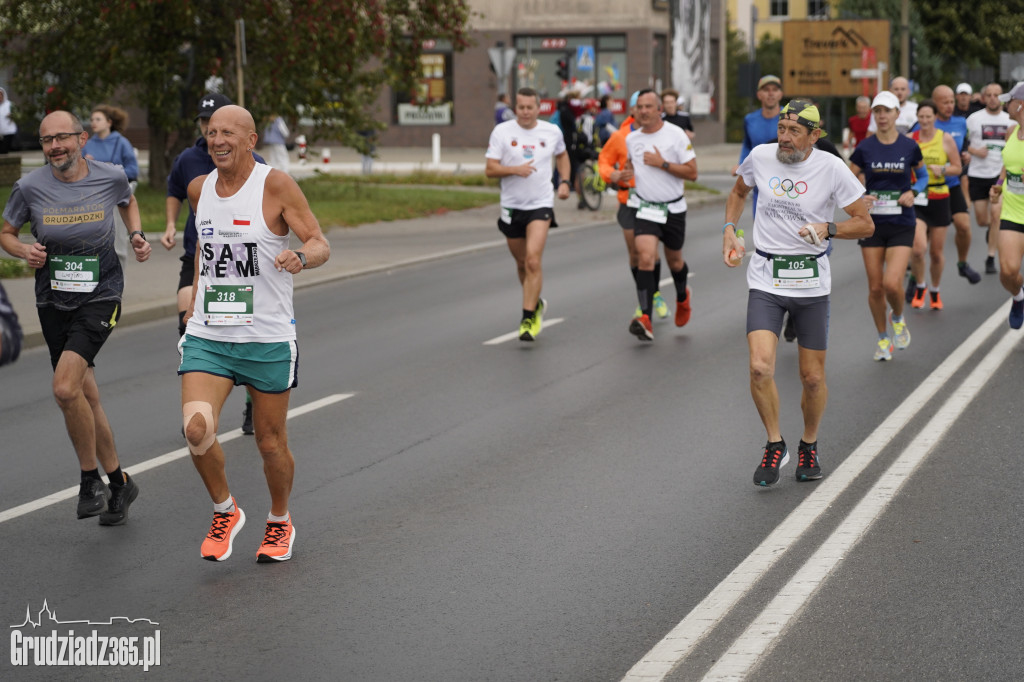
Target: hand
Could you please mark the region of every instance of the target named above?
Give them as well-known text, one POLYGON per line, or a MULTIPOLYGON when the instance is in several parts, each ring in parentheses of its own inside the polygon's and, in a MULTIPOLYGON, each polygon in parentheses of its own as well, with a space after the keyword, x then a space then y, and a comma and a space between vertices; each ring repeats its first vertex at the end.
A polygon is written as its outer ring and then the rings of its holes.
POLYGON ((897 200, 897 204, 904 207, 912 207, 914 202, 915 194, 913 190, 908 190, 900 195, 899 199, 897 200))
POLYGON ((820 223, 815 224, 808 223, 799 229, 798 235, 808 243, 817 246, 821 246, 822 239, 818 232, 820 223))
POLYGON ((131 239, 131 245, 135 253, 137 262, 145 262, 151 256, 151 245, 140 235, 136 234, 131 239))
POLYGON ((301 261, 294 251, 290 250, 285 250, 277 255, 274 262, 274 266, 279 272, 284 270, 294 275, 300 272, 303 268, 301 261))
POLYGON ((46 248, 43 244, 36 242, 29 246, 25 258, 29 267, 37 270, 45 267, 47 255, 46 248))
POLYGON ((510 166, 511 174, 522 177, 527 177, 537 170, 532 161, 518 166, 510 166))
POLYGON ((862 199, 868 209, 868 210, 872 209, 874 205, 877 200, 877 196, 868 194, 865 194, 862 199))
POLYGON ((557 196, 560 200, 564 200, 569 198, 570 194, 570 189, 569 184, 560 181, 557 191, 557 196))
POLYGON ((176 245, 176 228, 174 224, 169 224, 166 229, 164 234, 160 238, 160 242, 167 250, 171 250, 176 245))
POLYGON ((727 267, 734 268, 742 264, 742 260, 745 254, 745 247, 741 246, 738 239, 734 234, 727 231, 723 236, 723 261, 727 267), (734 260, 735 256, 738 256, 738 260, 734 260))
POLYGON ((655 166, 660 167, 665 161, 657 147, 653 147, 654 151, 648 151, 644 152, 643 159, 644 164, 650 166, 655 166))
POLYGON ((928 166, 929 172, 932 176, 937 177, 944 177, 946 173, 946 165, 941 165, 933 164, 928 166))
POLYGON ((997 200, 1001 198, 1002 190, 1002 185, 997 184, 990 186, 990 192, 989 192, 991 200, 997 200))

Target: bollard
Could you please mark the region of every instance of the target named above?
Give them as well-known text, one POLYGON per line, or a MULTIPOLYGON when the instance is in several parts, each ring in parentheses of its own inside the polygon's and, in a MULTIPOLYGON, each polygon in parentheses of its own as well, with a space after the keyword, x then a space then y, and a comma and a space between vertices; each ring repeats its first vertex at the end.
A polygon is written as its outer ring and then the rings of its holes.
POLYGON ((436 169, 440 163, 440 134, 435 132, 432 136, 432 164, 436 169))
POLYGON ((298 159, 303 165, 307 160, 307 141, 305 135, 299 135, 294 139, 298 150, 298 159))
POLYGON ((329 148, 324 148, 322 152, 322 161, 324 165, 330 163, 331 152, 329 148))

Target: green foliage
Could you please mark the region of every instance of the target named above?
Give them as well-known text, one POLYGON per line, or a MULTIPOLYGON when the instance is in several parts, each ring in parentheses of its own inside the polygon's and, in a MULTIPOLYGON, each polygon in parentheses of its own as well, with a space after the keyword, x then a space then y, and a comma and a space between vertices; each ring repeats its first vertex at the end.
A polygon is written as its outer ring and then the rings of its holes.
MULTIPOLYGON (((743 138, 743 118, 749 112, 759 107, 759 102, 754 97, 740 97, 737 93, 739 64, 748 62, 749 54, 749 47, 743 34, 731 28, 731 24, 727 23, 726 59, 726 86, 729 97, 729 105, 726 114, 726 142, 741 142, 743 138)), ((774 74, 782 77, 782 39, 774 39, 766 32, 755 48, 755 60, 760 66, 761 75, 774 74)))
POLYGON ((34 271, 26 265, 24 261, 19 259, 0 258, 0 280, 17 278, 31 276, 34 271))
POLYGON ((219 0, 211 3, 192 0, 5 0, 0 3, 0 61, 11 68, 13 89, 21 93, 16 114, 24 125, 35 126, 46 109, 67 108, 82 116, 98 103, 116 97, 146 109, 151 142, 150 182, 161 186, 174 155, 195 138, 194 113, 211 74, 224 78, 224 91, 238 103, 240 91, 259 126, 277 113, 294 122, 301 106, 316 122, 315 135, 363 150, 369 142, 357 131, 381 128, 372 107, 385 85, 408 91, 419 74, 417 59, 424 39, 450 40, 456 50, 467 46, 468 0, 359 0, 219 0), (237 83, 235 40, 237 18, 245 21, 245 62, 243 83, 237 83))

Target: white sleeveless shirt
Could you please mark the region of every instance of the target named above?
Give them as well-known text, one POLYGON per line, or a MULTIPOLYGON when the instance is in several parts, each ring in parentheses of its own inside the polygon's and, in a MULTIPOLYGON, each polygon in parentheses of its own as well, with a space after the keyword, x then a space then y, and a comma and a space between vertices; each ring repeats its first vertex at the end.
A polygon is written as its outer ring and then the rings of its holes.
POLYGON ((194 336, 224 342, 279 342, 296 340, 292 275, 284 270, 279 272, 274 266, 275 257, 289 246, 289 235, 279 236, 270 231, 264 220, 263 208, 264 186, 272 167, 256 163, 246 183, 231 197, 221 197, 216 193, 217 170, 212 171, 204 182, 196 213, 200 273, 197 282, 194 312, 187 325, 187 333, 194 336))

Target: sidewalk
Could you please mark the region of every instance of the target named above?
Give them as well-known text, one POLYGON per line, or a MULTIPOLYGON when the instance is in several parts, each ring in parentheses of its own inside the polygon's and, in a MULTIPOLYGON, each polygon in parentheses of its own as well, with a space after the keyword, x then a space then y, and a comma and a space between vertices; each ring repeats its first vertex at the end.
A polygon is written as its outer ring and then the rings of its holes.
MULTIPOLYGON (((498 202, 490 206, 415 219, 367 224, 352 228, 325 229, 332 248, 331 258, 324 266, 300 273, 293 281, 296 289, 487 248, 505 247, 505 241, 496 226, 498 202)), ((120 325, 127 326, 165 318, 169 333, 175 333, 177 322, 176 289, 182 251, 180 232, 177 246, 171 251, 165 250, 158 240, 159 235, 147 235, 153 248, 151 258, 146 263, 128 262, 120 325)), ((4 279, 3 284, 24 328, 26 348, 42 345, 43 341, 35 309, 34 278, 4 279)), ((560 226, 552 234, 615 221, 618 205, 615 197, 606 195, 600 211, 577 210, 575 197, 555 204, 556 218, 560 226)), ((430 163, 430 150, 382 150, 380 159, 374 163, 374 172, 407 172, 417 164, 430 163)), ((726 149, 709 151, 706 157, 698 147, 698 164, 702 172, 729 172, 738 155, 738 145, 717 145, 726 149)), ((452 160, 443 162, 468 173, 483 172, 483 150, 473 150, 446 150, 441 156, 452 160)), ((334 157, 329 173, 361 172, 360 157, 353 152, 354 160, 334 157)), ((724 201, 725 196, 702 192, 690 192, 687 199, 691 207, 724 201)), ((293 175, 300 176, 302 166, 293 165, 293 175)))

